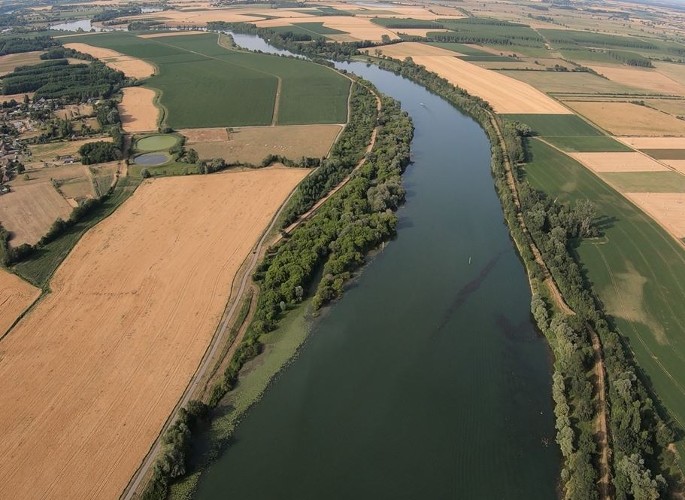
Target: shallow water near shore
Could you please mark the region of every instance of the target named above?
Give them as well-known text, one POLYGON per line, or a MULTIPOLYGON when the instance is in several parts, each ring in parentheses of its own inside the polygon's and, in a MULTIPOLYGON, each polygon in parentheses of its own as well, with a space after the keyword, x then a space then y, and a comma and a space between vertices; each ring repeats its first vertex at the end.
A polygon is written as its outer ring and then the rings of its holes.
POLYGON ((421 87, 391 73, 359 63, 337 65, 372 81, 381 91, 401 101, 414 120, 413 162, 403 177, 408 202, 399 210, 398 237, 377 254, 342 299, 311 324, 311 333, 298 358, 286 368, 238 426, 231 445, 201 476, 196 498, 283 499, 473 498, 555 499, 560 465, 552 412, 550 355, 545 339, 536 332, 529 315, 530 293, 525 273, 508 234, 490 172, 490 145, 479 125, 421 87))

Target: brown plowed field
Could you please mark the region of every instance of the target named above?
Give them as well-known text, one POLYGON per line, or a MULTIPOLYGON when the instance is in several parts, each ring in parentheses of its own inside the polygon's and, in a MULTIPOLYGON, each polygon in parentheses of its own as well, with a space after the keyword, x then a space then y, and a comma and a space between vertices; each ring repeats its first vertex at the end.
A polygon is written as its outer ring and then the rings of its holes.
POLYGON ((121 71, 128 77, 140 79, 146 78, 155 74, 155 67, 151 64, 143 60, 122 54, 114 50, 92 46, 84 43, 69 43, 64 46, 92 56, 102 61, 110 68, 121 71))
MULTIPOLYGON (((455 53, 444 49, 413 42, 402 43, 378 47, 384 55, 401 60, 411 56, 415 63, 425 66, 427 70, 434 72, 456 85, 464 89, 473 95, 478 96, 489 102, 498 113, 563 114, 571 114, 570 110, 542 92, 527 84, 496 72, 485 69, 457 58, 455 53)), ((374 49, 368 53, 374 53, 374 49)))
POLYGON ((159 109, 154 103, 155 95, 155 91, 142 87, 128 87, 123 89, 123 97, 119 107, 119 111, 121 118, 123 129, 129 133, 134 133, 156 131, 158 127, 159 113, 159 109))
POLYGON ((14 234, 9 244, 15 247, 23 243, 36 244, 42 236, 46 234, 50 227, 57 218, 68 219, 73 209, 69 204, 56 190, 50 182, 41 182, 35 184, 19 185, 13 186, 11 192, 0 197, 0 222, 6 229, 14 234))
MULTIPOLYGON (((0 269, 0 308, 2 308, 2 313, 0 316, 0 338, 2 337, 21 314, 38 298, 41 293, 39 289, 34 287, 17 276, 3 269, 0 269)), ((0 347, 0 366, 2 365, 4 354, 0 347)))
POLYGON ((288 194, 308 171, 300 169, 266 169, 204 176, 165 178, 145 183, 116 212, 85 235, 57 271, 50 284, 52 291, 0 343, 0 392, 4 397, 0 415, 3 449, 0 459, 0 482, 13 498, 118 498, 152 444, 197 367, 225 307, 236 272, 288 194))

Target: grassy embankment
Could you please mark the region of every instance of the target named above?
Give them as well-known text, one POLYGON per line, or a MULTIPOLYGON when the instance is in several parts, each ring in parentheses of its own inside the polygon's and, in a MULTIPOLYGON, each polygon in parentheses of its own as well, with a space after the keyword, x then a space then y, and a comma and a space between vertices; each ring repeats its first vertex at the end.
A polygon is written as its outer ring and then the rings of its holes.
POLYGON ((344 123, 347 119, 347 101, 350 81, 331 69, 306 61, 228 49, 217 44, 217 34, 206 34, 142 39, 127 33, 109 33, 95 36, 77 36, 66 38, 65 42, 79 42, 110 49, 145 60, 155 65, 160 72, 144 82, 146 86, 160 91, 160 103, 166 111, 164 125, 176 128, 193 128, 258 125, 283 124, 344 123))

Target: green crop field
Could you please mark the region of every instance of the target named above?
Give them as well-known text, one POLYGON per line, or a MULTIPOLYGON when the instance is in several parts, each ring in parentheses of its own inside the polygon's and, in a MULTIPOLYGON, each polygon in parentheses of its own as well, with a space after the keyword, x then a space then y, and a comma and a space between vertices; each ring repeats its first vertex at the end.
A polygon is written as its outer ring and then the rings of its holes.
POLYGON ((685 149, 645 149, 641 151, 654 158, 662 160, 685 160, 685 149))
POLYGON ((604 221, 605 238, 582 243, 577 251, 594 289, 615 321, 618 329, 627 338, 639 364, 646 374, 661 400, 681 426, 685 428, 685 372, 682 368, 685 360, 685 249, 650 218, 601 180, 574 160, 537 140, 531 141, 534 161, 526 166, 526 175, 533 187, 544 190, 550 196, 565 202, 581 199, 592 199, 604 221))
POLYGON ((608 136, 568 136, 552 137, 546 136, 545 140, 566 152, 628 152, 633 150, 630 147, 608 136))
POLYGON ((576 137, 603 136, 602 132, 576 115, 570 114, 553 115, 551 114, 507 114, 502 116, 506 119, 518 121, 526 124, 532 128, 537 135, 548 137, 576 137))
POLYGON ((655 172, 621 172, 603 173, 602 177, 623 192, 660 192, 664 193, 685 192, 685 176, 673 171, 659 171, 655 172))
POLYGON ((108 33, 103 35, 76 36, 63 39, 66 43, 74 41, 111 49, 146 60, 157 66, 159 73, 146 81, 145 86, 161 90, 160 103, 165 111, 165 124, 174 128, 190 128, 259 125, 269 125, 275 120, 279 124, 344 123, 347 118, 347 101, 350 81, 331 69, 307 61, 226 49, 217 45, 217 34, 208 34, 142 39, 127 33, 108 33), (277 90, 281 84, 278 116, 274 118, 277 90), (302 106, 303 95, 307 97, 306 106, 302 106))

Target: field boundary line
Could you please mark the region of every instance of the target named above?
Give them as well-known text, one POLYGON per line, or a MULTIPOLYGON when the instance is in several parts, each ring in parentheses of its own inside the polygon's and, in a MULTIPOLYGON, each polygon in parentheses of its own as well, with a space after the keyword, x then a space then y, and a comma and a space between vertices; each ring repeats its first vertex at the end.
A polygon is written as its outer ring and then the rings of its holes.
MULTIPOLYGON (((625 195, 617 186, 607 180, 604 179, 584 163, 580 160, 569 155, 563 150, 541 137, 535 137, 535 139, 541 142, 563 154, 572 160, 575 161, 581 165, 589 172, 594 175, 597 179, 619 194, 622 198, 634 207, 638 211, 650 220, 656 223, 660 228, 664 230, 675 243, 685 249, 685 242, 677 236, 668 228, 662 223, 645 211, 632 200, 625 195)), ((640 151, 636 151, 643 154, 650 159, 653 159, 640 151)))

